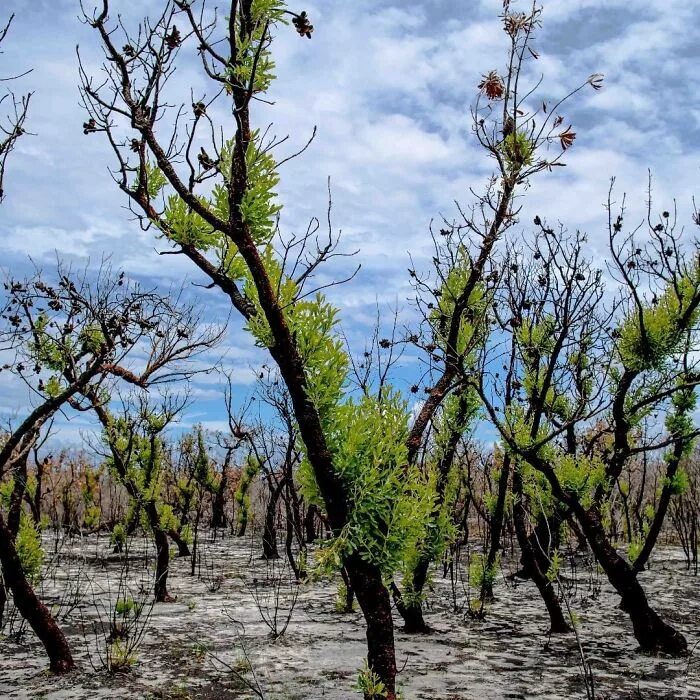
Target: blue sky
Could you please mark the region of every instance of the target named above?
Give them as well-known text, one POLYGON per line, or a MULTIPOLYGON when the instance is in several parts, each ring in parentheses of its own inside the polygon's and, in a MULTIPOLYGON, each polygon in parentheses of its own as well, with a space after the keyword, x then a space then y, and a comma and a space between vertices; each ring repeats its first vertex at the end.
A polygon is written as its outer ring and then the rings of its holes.
MULTIPOLYGON (((325 217, 326 179, 333 181, 334 224, 343 231, 345 249, 360 251, 353 261, 363 265, 354 281, 330 293, 342 308, 343 326, 357 351, 375 319, 377 305, 387 317, 397 307, 406 323, 412 318, 409 252, 419 269, 428 269, 431 250, 428 229, 431 218, 455 215, 455 202, 470 203, 469 187, 482 188, 491 166, 472 138, 469 111, 481 74, 503 67, 506 37, 496 20, 502 0, 447 1, 317 0, 294 9, 306 9, 316 29, 312 41, 300 40, 291 29, 281 32, 276 45, 279 80, 271 91, 275 106, 258 108, 256 116, 262 127, 273 121, 275 134, 290 135, 290 152, 304 144, 316 125, 319 135, 304 156, 284 166, 280 195, 285 206, 281 225, 288 231, 302 231, 311 216, 325 217)), ((603 92, 585 91, 564 112, 579 136, 562 170, 539 177, 527 193, 519 230, 525 236, 534 212, 588 232, 593 257, 604 251, 603 207, 611 175, 617 178, 618 192, 627 191, 633 216, 643 214, 647 168, 654 173, 656 202, 668 208, 676 197, 682 221, 690 222, 691 199, 700 175, 700 82, 695 28, 700 24, 700 4, 686 1, 553 0, 544 3, 543 25, 536 44, 542 58, 534 65, 545 77, 543 96, 557 97, 598 71, 606 76, 603 92)), ((3 0, 0 18, 15 11, 17 18, 0 59, 0 74, 34 69, 13 88, 34 93, 28 126, 33 135, 22 139, 8 167, 5 202, 0 210, 0 263, 14 273, 27 267, 27 255, 49 270, 57 252, 81 265, 110 254, 112 264, 150 285, 172 286, 200 280, 187 261, 156 255, 157 242, 134 223, 107 171, 111 159, 103 139, 81 133, 85 116, 79 104, 76 46, 96 74, 101 57, 94 32, 79 22, 78 0, 3 0)), ((234 377, 239 399, 251 390, 256 367, 266 359, 253 348, 234 317, 225 346, 217 351, 234 377)), ((223 381, 211 374, 196 381, 185 423, 201 421, 213 428, 223 426, 223 381)), ((163 5, 161 0, 111 0, 112 8, 131 26, 163 5)), ((1 379, 0 416, 9 417, 26 406, 26 395, 4 374, 1 379)), ((176 85, 183 87, 182 100, 189 101, 188 83, 201 84, 192 48, 183 52, 176 85)), ((230 311, 221 295, 193 288, 213 323, 225 319, 230 311)), ((89 424, 83 415, 62 427, 63 440, 76 440, 89 424)), ((418 368, 409 354, 397 380, 404 388, 411 385, 418 368)), ((341 277, 350 263, 340 261, 326 274, 341 277)))

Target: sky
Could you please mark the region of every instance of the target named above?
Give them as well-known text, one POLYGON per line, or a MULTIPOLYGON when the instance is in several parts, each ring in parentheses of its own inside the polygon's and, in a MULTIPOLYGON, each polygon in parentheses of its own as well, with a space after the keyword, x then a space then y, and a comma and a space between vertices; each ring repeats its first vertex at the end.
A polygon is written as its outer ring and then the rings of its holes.
MULTIPOLYGON (((274 106, 256 106, 255 119, 281 137, 289 134, 289 154, 305 144, 316 126, 318 136, 303 156, 285 165, 281 174, 282 228, 302 232, 313 215, 325 220, 328 177, 332 183, 334 227, 343 232, 343 249, 358 252, 352 260, 339 260, 326 270, 327 279, 342 278, 353 263, 363 267, 353 281, 328 293, 342 308, 343 329, 357 352, 379 313, 388 321, 396 309, 405 324, 415 318, 408 273, 411 257, 417 269, 428 270, 432 247, 428 231, 431 220, 456 216, 456 202, 468 207, 472 189, 482 189, 492 165, 472 136, 470 112, 482 74, 503 68, 507 38, 497 19, 502 0, 393 0, 315 0, 291 9, 306 9, 315 28, 312 40, 300 39, 291 28, 280 30, 275 46, 278 80, 270 93, 274 106)), ((585 90, 563 112, 579 136, 566 158, 567 167, 539 176, 525 194, 519 231, 528 236, 534 213, 588 233, 591 257, 603 256, 606 235, 604 205, 611 176, 619 194, 626 191, 632 217, 644 214, 648 169, 654 174, 654 199, 662 209, 677 203, 681 220, 691 225, 692 198, 700 178, 700 54, 694 30, 700 22, 700 4, 683 0, 648 0, 634 3, 617 0, 544 1, 543 24, 535 45, 541 57, 534 66, 544 77, 542 97, 560 97, 595 72, 606 75, 603 91, 585 90)), ((79 0, 2 0, 0 20, 14 11, 16 18, 0 59, 0 75, 31 70, 12 89, 33 92, 27 137, 21 140, 7 167, 5 203, 0 207, 0 268, 18 275, 33 261, 49 271, 58 255, 80 266, 97 266, 106 254, 113 266, 151 287, 186 286, 203 306, 205 321, 221 324, 231 312, 221 295, 193 285, 202 281, 186 260, 156 254, 162 247, 149 232, 141 232, 109 174, 110 154, 102 137, 83 136, 76 53, 77 44, 88 68, 98 75, 101 57, 96 34, 79 20, 79 0)), ((202 362, 220 361, 233 374, 236 401, 241 403, 254 388, 254 378, 265 357, 254 348, 233 315, 225 343, 202 362)), ((223 379, 214 373, 196 378, 183 426, 201 423, 213 429, 224 427, 223 379)), ((0 378, 0 419, 21 415, 27 406, 27 394, 4 373, 0 378)), ((112 9, 129 27, 163 7, 163 0, 111 0, 112 9)), ((193 46, 183 48, 176 81, 186 104, 190 99, 188 84, 202 85, 193 46)), ((60 418, 60 440, 77 442, 93 424, 83 415, 60 418)), ((409 353, 396 377, 400 388, 407 389, 420 369, 409 353)))

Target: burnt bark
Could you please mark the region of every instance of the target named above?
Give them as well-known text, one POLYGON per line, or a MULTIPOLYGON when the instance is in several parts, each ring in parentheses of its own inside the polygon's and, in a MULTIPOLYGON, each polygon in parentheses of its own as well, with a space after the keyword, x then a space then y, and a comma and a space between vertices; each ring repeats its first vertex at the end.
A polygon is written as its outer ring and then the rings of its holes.
POLYGON ((643 588, 639 582, 635 571, 615 549, 607 539, 600 515, 595 507, 587 510, 579 505, 575 509, 575 513, 587 538, 592 550, 605 572, 610 582, 621 597, 621 607, 629 616, 633 626, 634 634, 642 650, 649 653, 663 653, 675 656, 685 655, 687 651, 687 642, 684 636, 660 617, 650 606, 643 588))
POLYGON ((356 553, 345 559, 345 567, 352 587, 365 619, 368 650, 368 665, 383 681, 387 690, 387 700, 397 700, 395 687, 396 671, 393 624, 390 595, 382 580, 381 572, 377 566, 367 563, 356 553))
POLYGON ((316 517, 318 512, 318 508, 315 504, 310 504, 306 512, 304 519, 305 540, 307 544, 313 543, 317 538, 316 517))
MULTIPOLYGON (((511 461, 510 455, 505 454, 498 481, 498 487, 497 498, 490 524, 489 548, 486 563, 487 570, 492 568, 496 564, 498 553, 501 548, 501 537, 503 528, 505 511, 505 505, 509 482, 511 461)), ((482 588, 481 596, 483 600, 494 600, 492 582, 486 579, 482 588)))
POLYGON ((653 520, 649 528, 643 547, 633 565, 634 572, 640 573, 646 566, 660 534, 673 494, 672 482, 678 470, 685 446, 680 439, 674 446, 674 450, 666 471, 666 477, 653 520))
POLYGON ((0 513, 0 558, 5 584, 12 594, 15 605, 22 616, 29 624, 44 646, 50 662, 50 671, 60 674, 74 670, 75 664, 67 640, 48 609, 37 597, 22 568, 14 543, 12 534, 0 513))
POLYGON ((521 476, 516 468, 513 477, 513 490, 515 497, 513 508, 514 522, 516 534, 521 551, 521 560, 523 564, 525 574, 534 582, 545 604, 550 620, 550 634, 561 634, 570 632, 571 628, 565 617, 555 590, 542 565, 543 559, 537 555, 533 542, 527 531, 527 515, 525 507, 521 476))
POLYGON ((226 490, 228 486, 228 470, 225 464, 220 479, 215 492, 212 504, 212 514, 210 526, 213 529, 226 527, 225 507, 226 503, 226 490))
POLYGON ((146 505, 146 510, 154 537, 156 549, 156 571, 154 587, 154 593, 156 602, 172 602, 175 600, 168 594, 167 584, 170 560, 168 534, 161 528, 157 508, 155 502, 151 501, 146 505))
POLYGON ((277 484, 270 490, 270 498, 266 510, 262 542, 263 546, 263 559, 277 559, 280 557, 277 546, 277 530, 276 526, 277 516, 277 510, 280 497, 285 484, 284 478, 281 478, 277 484))
POLYGON ((191 556, 190 548, 188 544, 182 536, 177 530, 172 529, 168 531, 168 535, 178 547, 178 557, 182 557, 182 558, 191 556))

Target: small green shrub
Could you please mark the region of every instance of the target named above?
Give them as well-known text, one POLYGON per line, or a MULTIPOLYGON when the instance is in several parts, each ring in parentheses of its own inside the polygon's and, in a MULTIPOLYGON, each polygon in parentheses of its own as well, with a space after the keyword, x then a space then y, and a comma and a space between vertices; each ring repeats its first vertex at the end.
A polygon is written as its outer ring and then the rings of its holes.
POLYGON ((379 700, 387 697, 388 693, 385 685, 380 679, 378 675, 373 670, 369 668, 367 661, 365 661, 364 666, 360 669, 357 682, 355 688, 363 693, 370 700, 379 700))
POLYGON ((20 525, 15 544, 17 552, 19 558, 26 577, 33 585, 37 585, 41 579, 41 571, 44 558, 44 552, 42 548, 40 533, 33 521, 27 514, 22 513, 20 521, 20 525))
POLYGON ((487 566, 487 557, 483 554, 473 554, 470 559, 469 568, 469 580, 472 587, 480 589, 486 586, 492 586, 496 579, 498 568, 498 564, 496 561, 492 566, 487 566))

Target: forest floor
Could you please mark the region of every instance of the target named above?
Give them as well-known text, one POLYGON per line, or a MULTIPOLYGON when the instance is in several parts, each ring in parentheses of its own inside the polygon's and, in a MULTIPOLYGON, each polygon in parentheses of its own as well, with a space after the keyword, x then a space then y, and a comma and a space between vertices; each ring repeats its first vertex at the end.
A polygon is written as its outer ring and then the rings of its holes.
MULTIPOLYGON (((190 559, 173 560, 168 588, 177 601, 153 606, 149 601, 150 562, 145 542, 131 548, 129 572, 111 550, 107 538, 66 541, 50 562, 44 583, 43 598, 52 603, 73 648, 79 670, 61 679, 47 674, 47 661, 29 629, 17 638, 18 620, 9 620, 0 639, 0 698, 95 700, 118 698, 171 699, 182 698, 295 700, 323 698, 355 700, 361 695, 353 689, 366 652, 361 613, 336 612, 337 581, 319 580, 297 587, 283 561, 269 563, 258 558, 259 540, 227 538, 201 544, 197 576, 190 576, 190 559), (128 672, 110 674, 104 667, 107 632, 101 631, 118 597, 146 602, 133 634, 143 635, 128 672), (280 628, 296 598, 287 633, 274 641, 260 613, 270 619, 277 608, 280 628)), ((465 565, 455 586, 438 572, 429 598, 426 618, 434 631, 430 636, 407 636, 397 627, 396 640, 400 687, 404 700, 485 700, 507 698, 587 698, 576 634, 548 637, 545 611, 533 584, 508 577, 518 567, 516 559, 505 561, 495 589, 496 599, 479 621, 463 613, 469 596, 465 565)), ((592 674, 596 698, 663 699, 700 698, 700 651, 681 660, 640 654, 627 617, 618 607, 619 600, 595 566, 579 557, 562 572, 580 643, 592 674)), ((659 612, 686 635, 692 650, 700 641, 700 579, 686 571, 680 552, 664 548, 656 553, 652 569, 641 576, 649 597, 659 612)))

